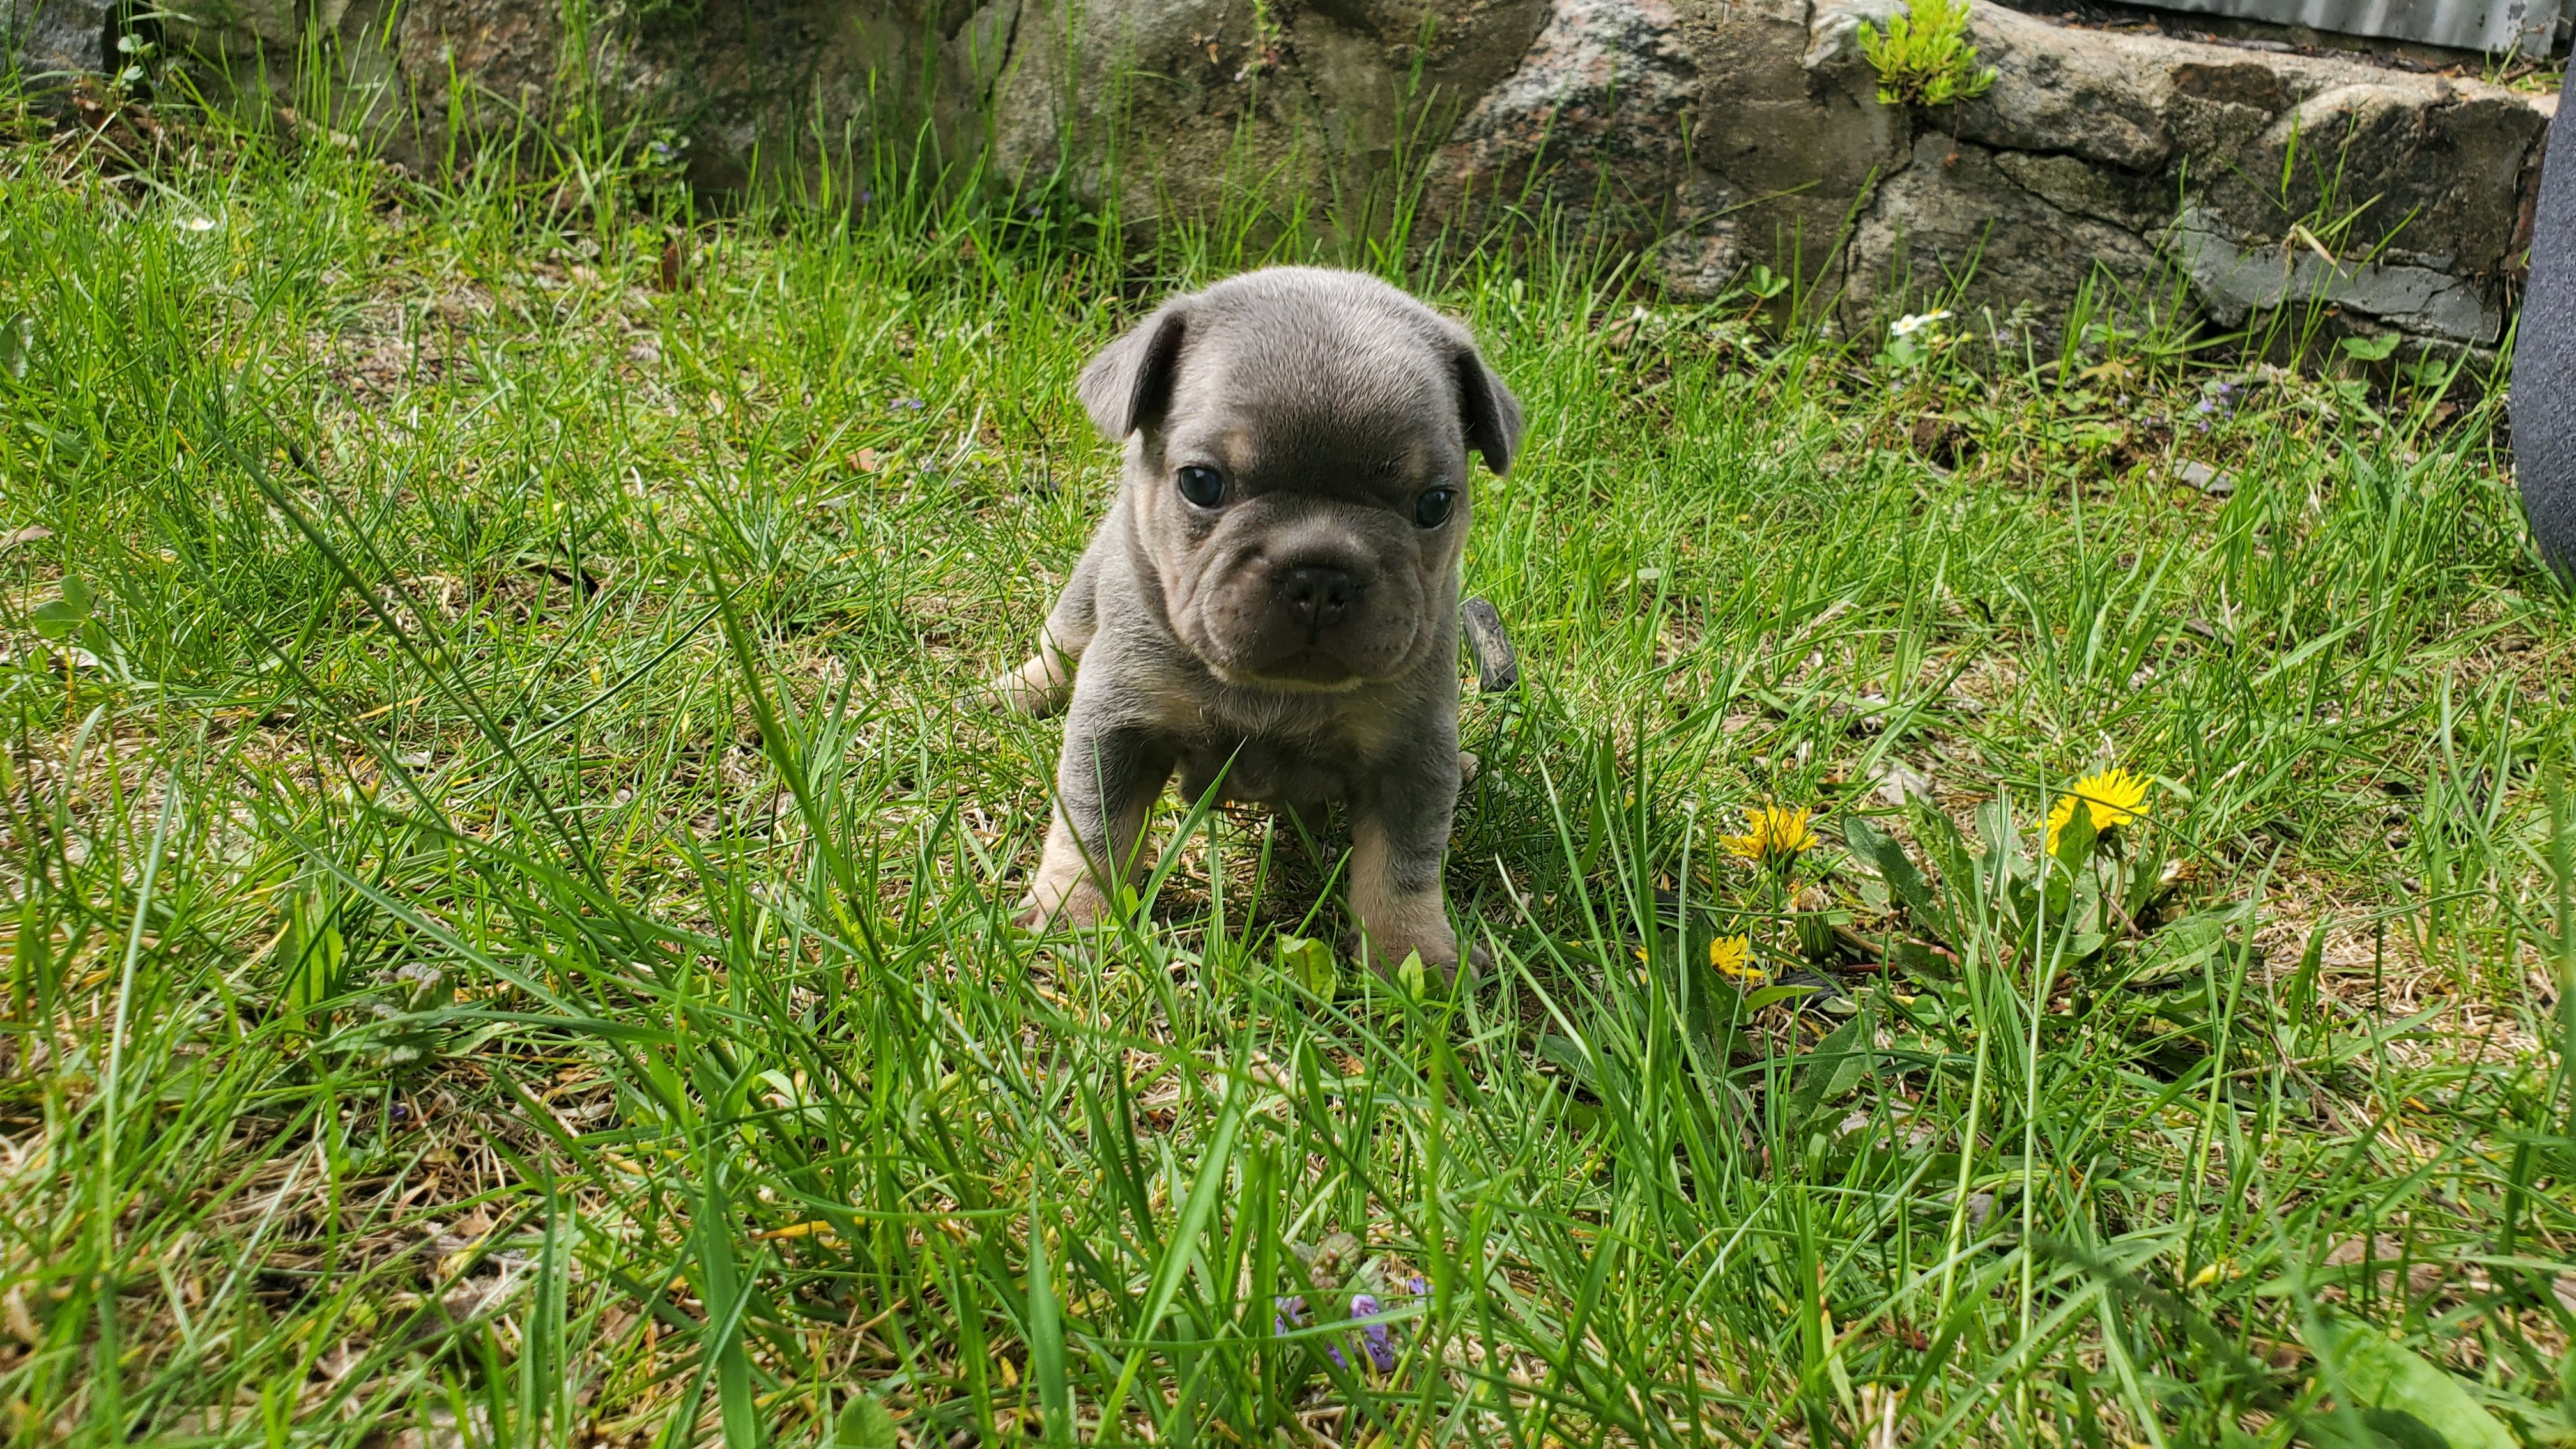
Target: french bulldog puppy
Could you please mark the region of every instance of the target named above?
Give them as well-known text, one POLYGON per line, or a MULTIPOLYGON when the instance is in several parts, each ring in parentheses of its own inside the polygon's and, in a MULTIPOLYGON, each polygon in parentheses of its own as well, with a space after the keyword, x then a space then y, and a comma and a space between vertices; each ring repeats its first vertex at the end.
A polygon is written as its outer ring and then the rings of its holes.
POLYGON ((1312 819, 1332 801, 1345 805, 1353 844, 1346 880, 1366 959, 1384 971, 1417 951, 1426 965, 1453 973, 1461 951, 1442 893, 1442 861, 1462 775, 1457 745, 1459 566, 1471 518, 1471 452, 1498 476, 1508 470, 1523 427, 1519 403, 1483 362, 1467 329, 1364 273, 1286 266, 1252 272, 1168 301, 1087 365, 1076 390, 1101 433, 1126 445, 1121 492, 1046 621, 1036 656, 991 685, 1009 707, 1035 715, 1071 703, 1057 775, 1056 810, 1026 908, 1030 924, 1097 922, 1149 856, 1141 841, 1149 810, 1177 768, 1185 795, 1270 804, 1312 819))

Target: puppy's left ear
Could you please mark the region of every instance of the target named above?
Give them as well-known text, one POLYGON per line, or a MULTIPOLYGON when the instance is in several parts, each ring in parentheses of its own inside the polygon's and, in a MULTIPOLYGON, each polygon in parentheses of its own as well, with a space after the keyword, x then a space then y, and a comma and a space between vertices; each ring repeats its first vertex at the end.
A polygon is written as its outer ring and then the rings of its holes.
POLYGON ((1497 476, 1505 474, 1516 454, 1523 429, 1523 413, 1515 396, 1487 366, 1471 345, 1458 352, 1455 361, 1462 424, 1466 443, 1481 454, 1488 468, 1497 476))
POLYGON ((1175 298, 1101 351, 1084 369, 1075 388, 1096 428, 1108 439, 1119 442, 1138 430, 1159 425, 1168 406, 1182 346, 1187 336, 1192 298, 1175 298))

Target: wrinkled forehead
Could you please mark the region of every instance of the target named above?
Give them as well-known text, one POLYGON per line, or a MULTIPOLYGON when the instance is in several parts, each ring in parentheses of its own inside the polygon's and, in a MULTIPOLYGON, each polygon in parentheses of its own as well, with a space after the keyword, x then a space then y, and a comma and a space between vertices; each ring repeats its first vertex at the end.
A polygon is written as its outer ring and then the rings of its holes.
POLYGON ((1465 458, 1453 364, 1401 319, 1330 319, 1335 325, 1236 326, 1193 340, 1181 360, 1166 432, 1165 451, 1206 451, 1244 477, 1325 472, 1339 478, 1409 487, 1431 477, 1463 475, 1465 458))

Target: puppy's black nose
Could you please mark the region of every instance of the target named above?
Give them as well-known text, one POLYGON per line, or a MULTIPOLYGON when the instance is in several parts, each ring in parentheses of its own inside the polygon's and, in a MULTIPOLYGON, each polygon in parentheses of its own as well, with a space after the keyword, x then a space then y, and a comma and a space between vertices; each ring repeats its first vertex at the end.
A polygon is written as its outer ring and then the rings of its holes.
POLYGON ((1303 565, 1288 571, 1281 583, 1282 597, 1297 617, 1311 629, 1318 630, 1338 624, 1359 597, 1360 585, 1355 576, 1347 570, 1327 565, 1303 565))

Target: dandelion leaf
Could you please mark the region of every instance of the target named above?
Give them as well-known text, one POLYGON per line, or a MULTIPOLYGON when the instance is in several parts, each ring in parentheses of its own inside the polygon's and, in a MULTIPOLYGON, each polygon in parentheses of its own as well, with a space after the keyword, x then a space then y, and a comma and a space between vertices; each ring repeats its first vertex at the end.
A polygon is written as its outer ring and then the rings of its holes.
POLYGON ((1874 822, 1855 813, 1844 820, 1845 840, 1855 855, 1872 867, 1897 901, 1901 903, 1918 928, 1945 941, 1951 936, 1949 920, 1929 885, 1900 845, 1874 822))
POLYGON ((1278 941, 1278 957, 1282 972, 1319 998, 1330 1000, 1337 992, 1339 981, 1338 963, 1331 943, 1320 939, 1284 935, 1278 941))
POLYGON ((862 1392, 854 1394, 844 1406, 837 1420, 833 1435, 833 1449, 900 1449, 900 1439, 893 1417, 880 1401, 872 1395, 862 1392))
POLYGON ((2333 1368, 2351 1407, 2360 1411, 2339 1423, 2337 1416, 2318 1415, 2302 1432, 2312 1443, 2341 1445, 2354 1442, 2345 1426, 2357 1418, 2362 1429, 2384 1443, 2432 1449, 2511 1449, 2517 1440, 2452 1375, 2391 1340, 2371 1324, 2337 1316, 2327 1320, 2315 1346, 2333 1368))
POLYGON ((1824 1108, 1856 1089, 1867 1071, 1872 1034, 1868 1013, 1863 1010, 1827 1036, 1810 1051, 1784 1113, 1784 1121, 1801 1136, 1811 1129, 1824 1108))

